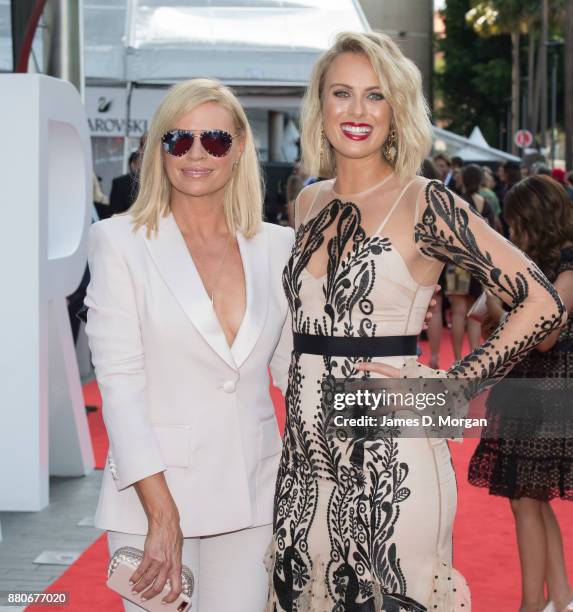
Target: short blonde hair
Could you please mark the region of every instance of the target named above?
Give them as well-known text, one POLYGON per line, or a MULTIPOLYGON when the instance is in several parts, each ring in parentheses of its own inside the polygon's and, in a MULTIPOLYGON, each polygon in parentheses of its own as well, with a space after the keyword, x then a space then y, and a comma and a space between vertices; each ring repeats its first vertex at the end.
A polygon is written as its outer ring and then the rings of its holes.
POLYGON ((423 94, 421 73, 413 62, 405 57, 394 41, 386 35, 374 32, 366 33, 343 32, 338 35, 333 46, 322 54, 314 66, 310 82, 304 97, 301 115, 301 144, 304 168, 310 175, 328 178, 335 176, 335 158, 333 149, 323 142, 323 124, 322 113, 323 91, 326 73, 332 61, 342 53, 362 53, 369 59, 374 70, 378 76, 380 88, 393 111, 393 121, 398 140, 398 152, 393 167, 401 181, 414 176, 419 170, 424 159, 430 152, 433 139, 428 107, 423 94))
POLYGON ((215 102, 221 105, 231 113, 236 129, 244 140, 244 150, 225 192, 224 199, 224 208, 227 225, 231 232, 240 231, 245 237, 250 238, 259 230, 262 219, 263 191, 259 163, 252 132, 243 108, 231 90, 216 80, 200 78, 187 81, 171 87, 157 109, 152 120, 144 150, 140 176, 140 187, 137 199, 129 212, 133 218, 135 231, 145 225, 149 236, 152 231, 157 231, 160 217, 168 215, 170 208, 171 185, 164 167, 162 157, 162 136, 168 131, 174 128, 177 120, 203 103, 215 102))

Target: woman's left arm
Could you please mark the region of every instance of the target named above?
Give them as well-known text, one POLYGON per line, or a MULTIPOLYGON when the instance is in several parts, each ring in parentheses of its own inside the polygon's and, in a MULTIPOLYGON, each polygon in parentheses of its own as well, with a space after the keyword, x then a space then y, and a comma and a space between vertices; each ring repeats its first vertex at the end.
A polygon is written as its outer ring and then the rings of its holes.
MULTIPOLYGON (((570 266, 560 273, 558 275, 554 283, 554 285, 562 299, 569 315, 573 312, 573 262, 570 262, 570 266)), ((560 334, 560 330, 555 330, 543 341, 534 348, 541 352, 547 352, 556 344, 560 334)))
POLYGON ((419 214, 415 230, 415 242, 422 255, 445 262, 451 261, 469 272, 486 288, 512 309, 485 342, 452 366, 448 372, 449 377, 473 379, 474 392, 488 380, 493 382, 503 376, 532 349, 565 323, 567 316, 565 307, 557 291, 533 261, 496 231, 464 201, 444 187, 441 182, 431 181, 426 184, 419 202, 419 214))

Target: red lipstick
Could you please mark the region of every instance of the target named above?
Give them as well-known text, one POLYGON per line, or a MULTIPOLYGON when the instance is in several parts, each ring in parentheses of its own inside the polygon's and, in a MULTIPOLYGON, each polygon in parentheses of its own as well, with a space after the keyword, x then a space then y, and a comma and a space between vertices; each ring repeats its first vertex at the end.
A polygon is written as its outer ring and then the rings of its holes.
POLYGON ((348 138, 355 141, 362 141, 367 139, 370 135, 372 131, 372 125, 365 123, 345 122, 341 124, 341 128, 344 135, 348 138))

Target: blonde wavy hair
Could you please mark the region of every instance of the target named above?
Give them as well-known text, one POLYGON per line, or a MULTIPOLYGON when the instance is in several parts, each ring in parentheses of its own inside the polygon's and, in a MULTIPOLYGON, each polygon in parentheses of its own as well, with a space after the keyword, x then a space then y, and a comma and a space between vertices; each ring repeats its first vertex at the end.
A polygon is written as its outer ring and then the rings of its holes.
POLYGON ((236 168, 226 188, 224 196, 224 209, 227 226, 231 232, 240 231, 245 237, 250 238, 259 230, 262 219, 263 189, 258 158, 251 129, 242 106, 230 89, 216 80, 201 78, 180 83, 170 88, 153 116, 144 150, 140 174, 140 186, 138 196, 129 213, 133 219, 134 231, 146 225, 148 235, 158 230, 160 217, 169 215, 171 186, 164 168, 162 157, 162 136, 174 127, 179 118, 187 114, 200 105, 207 102, 216 102, 228 110, 232 115, 236 130, 244 140, 244 149, 236 168))
POLYGON ((406 58, 393 40, 386 35, 374 32, 365 33, 343 32, 336 37, 334 45, 322 54, 314 66, 311 78, 303 100, 301 116, 301 142, 303 166, 308 174, 327 178, 335 177, 335 156, 332 147, 323 141, 323 123, 322 114, 323 92, 326 73, 332 61, 342 53, 361 53, 368 57, 374 70, 378 76, 380 89, 393 111, 393 124, 397 133, 398 151, 393 167, 400 180, 405 180, 415 175, 431 149, 433 139, 428 107, 423 94, 421 73, 413 62, 406 58))

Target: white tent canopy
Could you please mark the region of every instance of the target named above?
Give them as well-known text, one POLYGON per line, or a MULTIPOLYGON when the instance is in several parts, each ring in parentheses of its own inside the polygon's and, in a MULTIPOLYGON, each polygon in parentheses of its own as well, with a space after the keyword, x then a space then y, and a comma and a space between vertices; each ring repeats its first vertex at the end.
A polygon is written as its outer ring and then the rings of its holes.
POLYGON ((85 42, 85 74, 90 83, 135 82, 141 84, 168 84, 179 80, 201 76, 215 77, 233 85, 302 86, 307 82, 312 65, 320 53, 330 45, 335 34, 343 30, 366 31, 370 28, 356 0, 84 0, 85 42))
POLYGON ((434 147, 436 152, 441 151, 445 152, 451 156, 457 155, 465 161, 478 162, 497 162, 512 161, 521 162, 520 158, 495 148, 489 146, 478 126, 475 126, 469 138, 464 137, 443 129, 436 127, 433 128, 434 134, 434 147))

